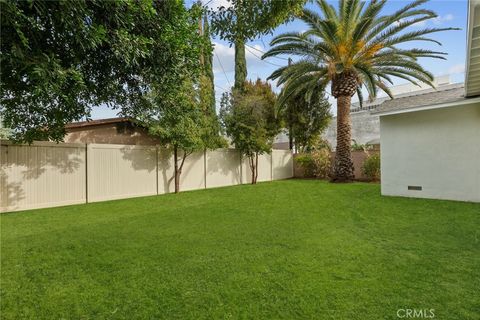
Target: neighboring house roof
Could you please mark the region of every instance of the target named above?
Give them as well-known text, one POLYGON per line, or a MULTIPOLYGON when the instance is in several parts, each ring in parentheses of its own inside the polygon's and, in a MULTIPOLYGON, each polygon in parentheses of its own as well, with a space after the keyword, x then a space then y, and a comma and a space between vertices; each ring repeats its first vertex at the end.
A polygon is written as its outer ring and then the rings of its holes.
POLYGON ((436 108, 446 106, 465 104, 477 102, 477 99, 469 99, 465 97, 464 84, 453 84, 439 87, 436 89, 431 89, 419 91, 412 95, 402 97, 402 95, 395 97, 395 99, 387 100, 380 104, 372 114, 383 115, 408 112, 436 108))
POLYGON ((108 119, 88 120, 90 121, 75 122, 64 125, 66 129, 79 128, 109 124, 121 123, 126 122, 132 122, 132 120, 128 118, 106 118, 108 119))
MULTIPOLYGON (((390 90, 395 98, 409 97, 410 96, 433 91, 433 90, 428 84, 420 82, 417 86, 411 83, 406 83, 389 87, 390 90)), ((372 101, 366 100, 363 101, 363 105, 361 108, 359 102, 352 103, 351 109, 351 113, 358 112, 374 110, 381 104, 386 101, 391 100, 391 98, 385 95, 385 96, 376 98, 372 101)), ((450 80, 450 75, 436 76, 432 82, 436 89, 437 90, 442 90, 442 88, 449 88, 446 86, 451 85, 450 80)))

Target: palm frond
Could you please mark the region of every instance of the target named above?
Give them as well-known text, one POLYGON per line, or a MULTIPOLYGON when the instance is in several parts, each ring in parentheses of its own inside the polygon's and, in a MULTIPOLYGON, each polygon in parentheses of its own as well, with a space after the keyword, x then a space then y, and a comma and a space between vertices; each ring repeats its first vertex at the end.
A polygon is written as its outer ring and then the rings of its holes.
POLYGON ((360 0, 340 0, 338 10, 324 0, 314 0, 319 10, 304 9, 299 18, 307 24, 308 30, 302 33, 294 32, 285 33, 272 39, 271 44, 272 48, 261 58, 283 55, 295 55, 304 59, 289 66, 280 68, 274 71, 268 79, 277 79, 277 85, 284 85, 281 96, 282 101, 295 94, 303 94, 311 96, 315 88, 324 87, 330 82, 345 81, 343 75, 354 74, 358 83, 357 94, 362 102, 362 88, 366 89, 371 99, 375 97, 380 89, 388 95, 392 96, 386 84, 394 84, 393 78, 400 78, 416 85, 423 83, 433 86, 433 75, 419 64, 419 58, 445 59, 446 52, 415 48, 399 48, 400 45, 414 41, 424 41, 442 44, 432 36, 439 32, 454 30, 459 28, 425 28, 409 31, 410 27, 436 17, 435 12, 421 7, 428 0, 415 0, 391 14, 381 16, 381 12, 387 0, 374 0, 367 3, 360 0))

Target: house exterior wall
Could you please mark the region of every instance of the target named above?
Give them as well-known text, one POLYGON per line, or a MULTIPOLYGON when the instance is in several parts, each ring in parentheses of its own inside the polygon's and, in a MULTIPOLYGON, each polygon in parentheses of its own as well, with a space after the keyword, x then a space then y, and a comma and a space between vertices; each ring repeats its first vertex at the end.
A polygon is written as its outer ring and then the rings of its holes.
MULTIPOLYGON (((364 110, 366 111, 354 112, 351 113, 351 119, 352 129, 351 134, 353 139, 359 144, 365 144, 375 140, 376 142, 380 137, 380 132, 379 117, 376 115, 372 115, 369 110, 364 110)), ((327 140, 334 149, 336 146, 336 126, 337 117, 333 117, 323 136, 323 138, 327 140)))
POLYGON ((382 148, 381 157, 381 189, 383 195, 402 196, 480 202, 480 104, 473 104, 391 115, 380 116, 381 144, 382 148), (408 186, 421 187, 423 190, 408 190, 408 186))
POLYGON ((114 144, 137 145, 153 145, 158 144, 158 140, 148 134, 147 130, 135 126, 132 130, 124 129, 126 130, 119 130, 118 127, 119 124, 113 123, 97 125, 87 127, 67 128, 67 133, 63 142, 70 143, 114 144))

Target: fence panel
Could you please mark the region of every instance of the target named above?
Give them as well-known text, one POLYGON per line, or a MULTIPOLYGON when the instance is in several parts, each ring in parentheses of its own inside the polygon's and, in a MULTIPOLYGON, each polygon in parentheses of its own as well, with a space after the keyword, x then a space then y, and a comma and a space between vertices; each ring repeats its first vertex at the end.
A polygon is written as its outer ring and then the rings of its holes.
MULTIPOLYGON (((32 145, 14 145, 7 141, 2 141, 0 148, 1 169, 0 174, 0 212, 11 211, 108 200, 174 192, 174 163, 171 151, 150 146, 99 144, 85 144, 37 142, 32 145)), ((242 160, 238 151, 234 149, 218 149, 220 150, 194 153, 186 159, 181 176, 180 183, 181 191, 233 185, 251 182, 251 174, 247 159, 242 160)), ((259 156, 258 182, 292 177, 293 165, 291 152, 274 150, 271 155, 267 154, 259 156)))
MULTIPOLYGON (((262 154, 264 155, 259 155, 258 160, 258 173, 257 182, 268 181, 272 181, 272 160, 270 154, 262 154)), ((251 183, 251 171, 248 158, 243 157, 242 166, 242 183, 251 183)))
POLYGON ((1 162, 0 179, 0 211, 9 211, 57 206, 81 203, 86 201, 85 170, 85 144, 59 144, 44 142, 38 142, 31 145, 14 145, 6 141, 2 141, 0 147, 0 158, 1 162))
POLYGON ((148 146, 89 144, 87 152, 87 165, 88 201, 90 202, 124 198, 157 194, 157 148, 148 146))
POLYGON ((272 168, 273 174, 272 179, 274 180, 292 178, 293 176, 293 156, 291 151, 287 150, 272 150, 272 168))
MULTIPOLYGON (((205 161, 204 152, 197 152, 188 156, 185 161, 182 171, 180 179, 180 190, 183 191, 191 190, 204 189, 205 187, 205 161)), ((174 182, 172 179, 172 185, 174 182)))
POLYGON ((237 185, 241 183, 241 167, 240 169, 241 162, 240 153, 234 149, 218 149, 214 151, 206 151, 206 188, 215 187, 237 185))
POLYGON ((163 194, 167 193, 174 192, 174 159, 171 150, 166 149, 161 147, 158 151, 158 169, 157 173, 158 185, 158 194, 163 194))

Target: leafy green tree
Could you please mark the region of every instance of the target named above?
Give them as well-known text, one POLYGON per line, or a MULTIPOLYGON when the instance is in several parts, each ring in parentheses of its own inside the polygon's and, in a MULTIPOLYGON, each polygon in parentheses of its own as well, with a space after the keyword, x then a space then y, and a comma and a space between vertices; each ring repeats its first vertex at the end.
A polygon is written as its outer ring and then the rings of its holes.
POLYGON ((247 81, 243 86, 243 90, 233 89, 231 93, 225 93, 222 97, 220 115, 221 120, 226 133, 230 138, 236 149, 240 151, 242 155, 248 158, 249 164, 251 171, 251 183, 256 185, 258 174, 258 156, 265 153, 270 153, 272 148, 273 140, 280 130, 280 124, 275 111, 276 96, 269 84, 258 79, 256 82, 247 81))
POLYGON ((47 140, 59 141, 63 139, 66 123, 89 117, 92 106, 105 104, 127 112, 129 108, 136 108, 149 103, 147 97, 152 83, 162 84, 166 96, 176 83, 182 70, 187 69, 192 73, 198 72, 198 39, 196 27, 192 20, 197 12, 188 11, 180 0, 165 1, 157 0, 125 1, 82 0, 48 1, 9 1, 0 2, 1 28, 1 66, 0 111, 4 117, 5 125, 13 129, 13 138, 20 141, 47 140))
POLYGON ((331 105, 325 97, 324 92, 321 87, 308 94, 304 89, 287 97, 284 96, 290 91, 288 85, 283 87, 278 100, 281 118, 288 131, 291 150, 294 140, 296 149, 300 149, 301 152, 309 151, 315 148, 318 143, 321 134, 327 127, 331 119, 331 115, 329 111, 331 105))
POLYGON ((186 158, 194 152, 204 150, 206 144, 202 138, 205 129, 204 114, 192 94, 194 87, 192 83, 189 79, 184 79, 182 83, 177 85, 174 92, 175 100, 170 103, 165 103, 162 99, 163 95, 155 96, 155 90, 152 99, 155 106, 150 111, 148 115, 144 114, 142 118, 143 124, 147 126, 151 134, 159 137, 161 145, 173 151, 174 163, 175 194, 180 191, 180 179, 182 171, 186 158))
POLYGON ((212 30, 221 37, 220 38, 229 42, 235 46, 235 88, 241 89, 247 78, 247 70, 245 54, 245 45, 247 41, 252 40, 261 35, 269 33, 276 27, 281 24, 290 19, 295 13, 299 13, 306 1, 302 0, 229 0, 231 6, 225 7, 221 7, 216 10, 211 12, 212 20, 212 30))
POLYGON ((351 97, 357 93, 362 101, 361 90, 364 86, 373 100, 379 88, 393 98, 387 84, 392 83, 392 77, 398 77, 414 83, 421 82, 432 85, 433 76, 418 63, 418 58, 425 57, 443 59, 446 53, 415 48, 409 49, 399 46, 412 41, 428 41, 441 44, 429 36, 430 34, 456 28, 425 28, 412 31, 404 31, 410 26, 435 18, 436 14, 429 10, 418 8, 428 0, 416 0, 393 13, 388 15, 379 15, 387 0, 372 1, 368 3, 357 0, 339 0, 338 10, 324 0, 316 0, 319 13, 305 8, 298 17, 309 26, 306 32, 290 32, 275 37, 271 42, 272 48, 262 57, 265 58, 281 54, 298 55, 301 59, 289 66, 278 69, 271 75, 271 79, 278 79, 279 85, 288 82, 290 90, 315 88, 320 85, 324 87, 330 83, 332 95, 337 99, 337 142, 333 181, 351 181, 354 176, 350 149, 351 137, 350 115, 351 97))
POLYGON ((196 10, 196 21, 192 20, 188 25, 186 36, 191 36, 193 27, 195 36, 191 38, 189 44, 193 44, 197 47, 188 50, 188 53, 195 53, 198 70, 194 68, 188 63, 179 63, 175 66, 178 73, 175 78, 171 78, 175 83, 168 82, 168 89, 166 84, 154 78, 151 84, 152 89, 146 98, 149 102, 138 107, 128 109, 128 115, 143 123, 152 135, 159 137, 162 146, 172 150, 174 159, 174 171, 175 193, 180 192, 180 180, 184 164, 188 156, 195 152, 226 146, 225 139, 220 136, 220 124, 215 109, 215 100, 213 87, 212 50, 207 22, 201 23, 201 6, 194 6, 192 10, 196 10))
POLYGON ((11 129, 5 128, 0 128, 0 139, 9 139, 9 138, 11 134, 11 129))

